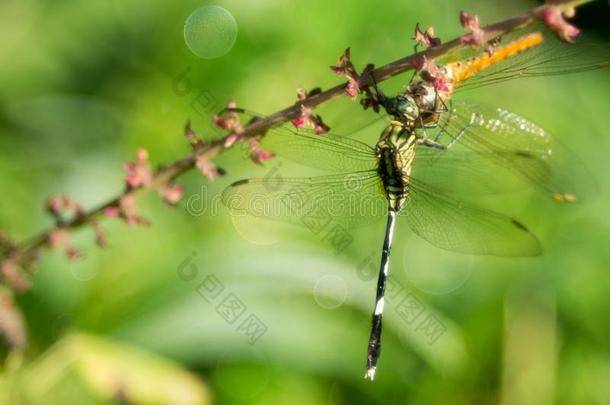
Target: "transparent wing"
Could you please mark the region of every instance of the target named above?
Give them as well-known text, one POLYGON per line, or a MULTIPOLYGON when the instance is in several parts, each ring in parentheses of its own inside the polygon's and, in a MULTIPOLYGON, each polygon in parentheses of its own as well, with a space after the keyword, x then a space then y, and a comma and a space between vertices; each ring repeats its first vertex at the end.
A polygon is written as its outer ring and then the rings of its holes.
MULTIPOLYGON (((317 134, 310 128, 295 128, 292 124, 288 123, 268 130, 260 142, 263 148, 272 152, 281 157, 306 166, 330 171, 341 172, 373 170, 376 166, 375 150, 367 144, 336 133, 317 134)), ((241 122, 245 123, 262 118, 252 111, 241 109, 234 110, 239 114, 241 122)), ((363 120, 364 124, 360 124, 358 130, 365 128, 381 120, 383 116, 376 115, 363 120)))
POLYGON ((236 215, 249 215, 305 225, 309 227, 320 228, 332 224, 341 225, 347 228, 371 223, 386 216, 387 212, 387 202, 377 173, 372 171, 350 173, 308 178, 268 178, 241 180, 227 187, 222 194, 222 202, 236 215))
POLYGON ((261 141, 262 147, 275 153, 279 156, 307 166, 327 170, 344 172, 374 170, 376 166, 376 156, 373 148, 359 141, 346 137, 329 134, 318 135, 307 129, 295 130, 283 126, 270 130, 261 141))
POLYGON ((417 180, 411 178, 409 196, 407 203, 401 212, 400 217, 405 219, 413 232, 435 246, 444 249, 461 253, 501 256, 534 256, 541 253, 541 247, 539 241, 523 224, 512 218, 481 208, 466 203, 441 194, 441 192, 417 180))
MULTIPOLYGON (((454 152, 467 150, 476 153, 505 170, 511 171, 554 199, 566 201, 582 200, 594 196, 598 187, 586 167, 573 153, 559 143, 544 130, 521 116, 501 108, 461 101, 451 101, 448 105, 448 111, 441 114, 438 124, 438 133, 433 136, 441 143, 450 147, 445 152, 448 157, 454 152)), ((499 179, 494 172, 490 172, 488 176, 499 179)))
POLYGON ((360 103, 356 103, 348 97, 339 97, 331 103, 324 103, 315 108, 315 113, 320 115, 324 121, 330 128, 330 133, 343 135, 346 134, 351 137, 356 134, 366 132, 380 133, 379 127, 384 125, 386 122, 384 115, 376 113, 372 109, 364 110, 360 103))
MULTIPOLYGON (((586 35, 581 35, 577 37, 574 44, 567 44, 559 40, 544 27, 538 27, 541 31, 531 30, 528 34, 537 33, 542 35, 543 39, 542 43, 510 57, 481 71, 458 85, 459 91, 476 88, 515 79, 531 77, 560 75, 610 67, 610 44, 600 42, 586 35)), ((523 38, 526 34, 519 31, 518 35, 514 34, 506 37, 498 46, 505 45, 518 38, 523 38)), ((451 66, 450 62, 447 66, 451 66)))
MULTIPOLYGON (((413 164, 411 175, 419 180, 424 182, 430 186, 448 193, 459 195, 480 195, 500 193, 522 189, 528 184, 518 177, 515 172, 497 163, 497 156, 505 154, 499 151, 494 154, 486 153, 476 153, 471 151, 457 150, 453 147, 447 150, 441 150, 421 145, 417 147, 413 164)), ((510 156, 505 156, 504 159, 510 159, 510 156)))

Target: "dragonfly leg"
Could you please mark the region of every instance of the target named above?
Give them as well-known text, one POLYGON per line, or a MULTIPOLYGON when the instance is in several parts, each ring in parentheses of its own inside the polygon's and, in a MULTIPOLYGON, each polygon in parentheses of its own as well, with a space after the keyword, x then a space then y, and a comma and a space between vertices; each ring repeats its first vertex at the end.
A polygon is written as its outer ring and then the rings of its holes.
MULTIPOLYGON (((457 142, 462 135, 464 130, 460 132, 457 137, 454 138, 451 134, 449 134, 443 126, 439 126, 438 121, 428 127, 431 128, 440 128, 440 129, 433 139, 433 144, 426 144, 429 146, 439 147, 439 145, 444 146, 439 149, 445 149, 457 142), (439 141, 443 135, 443 134, 447 134, 452 140, 447 147, 439 142, 439 141)), ((449 112, 449 115, 447 121, 451 121, 451 116, 453 113, 447 106, 442 98, 437 96, 439 100, 443 107, 433 112, 441 114, 449 112)))
POLYGON ((371 63, 364 68, 363 76, 365 73, 369 75, 373 84, 365 89, 367 96, 371 99, 373 108, 375 112, 378 112, 378 107, 381 106, 387 110, 387 98, 379 87, 374 75, 372 73, 374 67, 371 63), (370 91, 370 87, 373 87, 374 93, 370 91))
MULTIPOLYGON (((452 112, 450 111, 442 97, 439 97, 437 93, 437 102, 440 101, 442 108, 434 112, 440 114, 445 113, 449 111, 449 116, 448 120, 450 120, 452 112)), ((445 131, 445 129, 441 127, 441 129, 436 136, 435 135, 434 141, 438 142, 441 137, 445 131)))
POLYGON ((424 134, 419 135, 419 143, 423 145, 440 149, 445 149, 445 146, 438 142, 439 135, 436 136, 434 140, 433 140, 428 137, 426 129, 436 128, 436 123, 430 124, 425 124, 423 120, 422 113, 419 116, 420 125, 419 126, 424 134))
POLYGON ((439 141, 443 135, 444 134, 446 133, 444 128, 441 128, 435 136, 433 140, 434 140, 434 142, 440 143, 439 141))
POLYGON ((424 146, 432 147, 437 149, 444 150, 448 148, 448 146, 442 144, 434 140, 427 138, 423 138, 421 142, 421 144, 426 145, 424 146))
MULTIPOLYGON (((436 122, 428 124, 424 123, 421 114, 419 118, 420 122, 419 129, 420 127, 423 133, 423 138, 426 139, 430 139, 428 136, 426 129, 434 129, 438 127, 437 123, 436 122)), ((439 135, 436 135, 434 141, 438 141, 439 135)))
POLYGON ((426 130, 426 128, 431 128, 425 124, 423 120, 422 114, 419 114, 419 118, 418 116, 420 122, 419 126, 422 130, 423 132, 423 136, 426 140, 428 138, 426 130))
POLYGON ((438 104, 439 100, 441 105, 442 105, 442 109, 439 111, 437 112, 445 112, 449 111, 449 109, 446 104, 444 99, 443 98, 439 96, 438 91, 436 94, 436 104, 438 104))
POLYGON ((463 127, 458 134, 455 137, 451 137, 453 138, 449 144, 445 147, 448 149, 452 146, 457 142, 458 142, 461 137, 463 136, 470 126, 471 125, 466 125, 468 126, 463 127))
MULTIPOLYGON (((415 68, 413 71, 413 73, 409 81, 408 82, 409 85, 413 82, 418 72, 415 68)), ((418 44, 417 42, 414 46, 413 51, 413 52, 415 55, 418 51, 418 44)))

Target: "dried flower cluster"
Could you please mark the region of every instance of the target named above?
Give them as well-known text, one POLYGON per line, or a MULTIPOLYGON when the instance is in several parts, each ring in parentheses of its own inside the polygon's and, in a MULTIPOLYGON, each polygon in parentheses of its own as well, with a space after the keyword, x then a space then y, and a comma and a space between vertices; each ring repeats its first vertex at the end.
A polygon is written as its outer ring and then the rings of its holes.
POLYGON ((547 26, 554 33, 563 41, 568 43, 572 43, 574 38, 579 35, 580 31, 577 27, 568 23, 565 19, 564 16, 569 18, 574 16, 575 12, 575 8, 571 8, 563 12, 555 6, 542 9, 537 15, 547 26))
POLYGON ((442 42, 439 38, 434 36, 434 28, 430 25, 425 31, 421 31, 418 23, 415 28, 415 34, 413 38, 417 45, 422 45, 426 49, 435 47, 440 46, 442 42))
POLYGON ((346 76, 348 80, 345 90, 346 94, 353 99, 357 97, 360 92, 359 83, 359 76, 354 66, 351 61, 350 48, 348 48, 344 52, 338 59, 337 64, 330 67, 332 71, 333 71, 340 76, 346 76))
MULTIPOLYGON (((240 111, 234 101, 229 101, 226 108, 221 115, 214 115, 213 122, 222 129, 230 131, 229 135, 225 138, 224 147, 229 148, 238 141, 244 139, 244 129, 241 122, 240 111)), ((250 157, 253 162, 259 164, 272 158, 273 154, 267 151, 263 150, 258 141, 262 134, 248 138, 250 149, 250 157)), ((198 167, 211 181, 218 174, 218 170, 211 167, 211 162, 201 162, 201 168, 198 160, 198 167), (216 175, 210 176, 207 174, 211 172, 216 175)))
POLYGON ((306 107, 303 103, 310 97, 318 93, 320 89, 315 89, 307 93, 302 89, 297 89, 297 97, 301 107, 301 115, 298 117, 292 120, 293 125, 298 128, 306 127, 309 125, 312 127, 316 134, 323 134, 329 131, 330 129, 323 121, 319 115, 315 115, 310 107, 306 107))
POLYGON ((465 35, 460 38, 461 43, 465 45, 469 45, 475 48, 478 48, 484 45, 484 31, 480 27, 478 16, 472 16, 464 11, 460 11, 460 23, 462 27, 471 31, 469 34, 465 35))

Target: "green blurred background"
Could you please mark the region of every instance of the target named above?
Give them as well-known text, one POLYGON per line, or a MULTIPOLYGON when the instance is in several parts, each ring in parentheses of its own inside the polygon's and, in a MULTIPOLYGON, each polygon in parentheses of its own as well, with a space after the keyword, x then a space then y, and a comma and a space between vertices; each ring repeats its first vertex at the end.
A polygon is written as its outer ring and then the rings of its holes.
MULTIPOLYGON (((215 160, 228 174, 212 183, 194 171, 178 179, 186 191, 180 206, 167 208, 155 194, 144 197, 139 203, 152 228, 128 228, 117 219, 104 222, 110 246, 96 249, 90 228, 77 232, 72 241, 86 256, 71 263, 59 252, 45 252, 34 278, 32 290, 16 299, 26 318, 29 344, 21 360, 5 360, 0 388, 4 403, 261 403, 335 404, 352 403, 503 403, 507 404, 610 403, 610 250, 608 157, 610 153, 608 102, 610 83, 607 70, 562 77, 519 81, 464 93, 462 97, 497 104, 534 119, 584 159, 600 186, 599 198, 585 204, 563 207, 529 191, 499 201, 496 210, 520 217, 541 238, 546 254, 536 259, 507 259, 465 256, 439 251, 399 227, 390 270, 395 277, 384 325, 384 349, 374 384, 362 379, 383 223, 356 230, 348 248, 338 255, 329 243, 305 230, 250 220, 234 221, 218 201, 219 193, 231 182, 246 177, 270 175, 276 169, 302 174, 310 171, 275 159, 257 167, 238 147, 215 160), (254 345, 239 326, 253 314, 266 328, 254 345), (238 299, 244 313, 231 324, 218 309, 223 299, 238 299), (197 292, 202 282, 225 287, 215 299, 197 292), (423 320, 433 322, 440 334, 424 328, 423 320)), ((340 81, 328 68, 348 45, 357 68, 370 62, 380 65, 411 53, 414 24, 434 25, 437 35, 446 40, 460 34, 459 10, 478 14, 484 23, 500 20, 539 4, 531 1, 400 1, 378 2, 328 1, 288 2, 273 0, 215 2, 233 14, 239 31, 235 45, 226 55, 213 59, 200 59, 184 44, 183 26, 189 14, 206 3, 191 1, 66 1, 4 0, 0 5, 0 226, 21 241, 53 224, 42 208, 49 195, 64 192, 91 208, 116 195, 123 187, 122 162, 132 160, 137 147, 147 147, 154 163, 167 163, 190 152, 181 132, 188 118, 205 139, 221 136, 209 123, 209 115, 233 97, 241 107, 268 114, 295 102, 296 88, 331 87, 340 81)), ((328 123, 339 132, 347 132, 376 117, 343 97, 319 109, 328 123)), ((607 1, 581 11, 577 25, 608 43, 607 1)), ((398 90, 410 76, 401 76, 384 85, 387 90, 398 90)), ((376 141, 378 124, 358 134, 361 139, 376 141)))

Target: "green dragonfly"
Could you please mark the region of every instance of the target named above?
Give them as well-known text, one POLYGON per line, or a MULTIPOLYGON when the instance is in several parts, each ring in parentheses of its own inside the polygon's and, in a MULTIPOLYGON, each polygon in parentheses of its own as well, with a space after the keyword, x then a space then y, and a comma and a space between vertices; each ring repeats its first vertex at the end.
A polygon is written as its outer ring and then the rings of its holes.
POLYGON ((304 165, 334 173, 316 177, 271 179, 265 178, 241 180, 229 186, 222 194, 223 203, 236 215, 250 215, 302 224, 331 219, 333 223, 348 229, 386 217, 387 223, 384 238, 372 333, 367 363, 367 376, 373 378, 380 348, 381 320, 392 239, 397 220, 406 222, 413 232, 439 248, 462 253, 502 256, 535 256, 542 252, 537 238, 518 220, 471 203, 473 195, 513 190, 525 182, 532 184, 547 195, 589 196, 596 186, 586 168, 568 151, 559 145, 541 128, 519 116, 497 108, 450 102, 452 113, 438 123, 441 135, 432 143, 420 132, 406 129, 399 121, 391 121, 374 147, 350 138, 329 134, 321 136, 308 130, 283 127, 272 129, 263 140, 263 146, 279 156, 304 165), (478 110, 476 121, 459 113, 460 107, 467 111, 478 110), (456 137, 450 135, 463 132, 459 141, 446 148, 456 137))
MULTIPOLYGON (((325 223, 329 220, 347 229, 385 218, 386 223, 371 331, 367 351, 366 378, 374 379, 381 348, 382 315, 392 241, 397 222, 403 222, 416 234, 436 247, 459 253, 500 256, 537 256, 542 250, 538 239, 524 224, 516 219, 472 203, 477 194, 507 192, 528 183, 555 201, 570 202, 585 199, 595 193, 596 187, 591 175, 579 159, 539 126, 516 114, 500 108, 462 101, 440 94, 422 79, 411 83, 404 93, 387 99, 378 92, 378 100, 391 118, 375 146, 335 134, 319 135, 311 131, 283 126, 270 130, 263 139, 263 147, 282 157, 307 166, 332 172, 328 175, 304 178, 281 178, 280 183, 265 178, 241 180, 230 185, 223 193, 223 202, 236 215, 250 215, 303 224, 325 223)), ((565 53, 561 44, 552 53, 547 47, 530 54, 519 51, 511 64, 503 65, 468 80, 477 87, 514 78, 577 72, 609 66, 607 47, 603 47, 602 59, 583 63, 581 49, 565 53)), ((451 83, 451 92, 468 87, 468 81, 451 83)))

